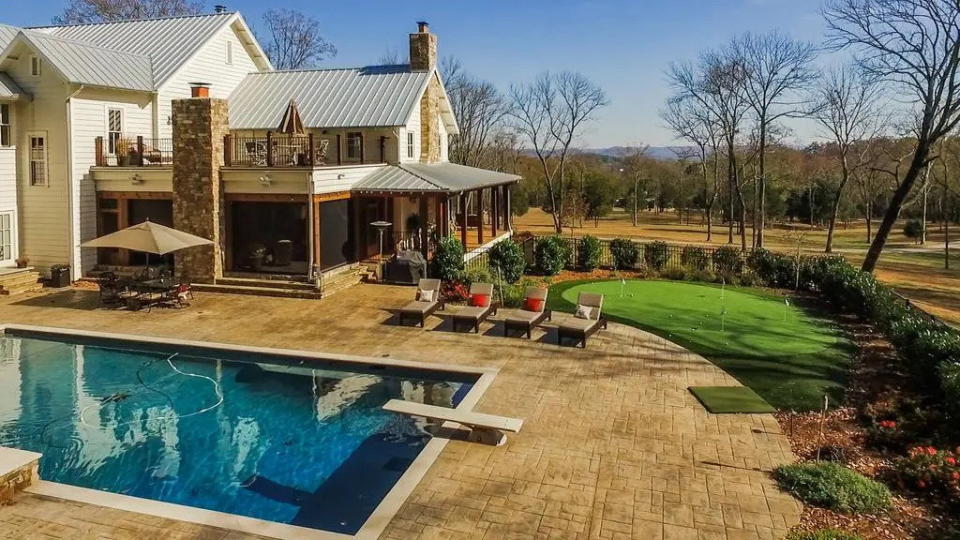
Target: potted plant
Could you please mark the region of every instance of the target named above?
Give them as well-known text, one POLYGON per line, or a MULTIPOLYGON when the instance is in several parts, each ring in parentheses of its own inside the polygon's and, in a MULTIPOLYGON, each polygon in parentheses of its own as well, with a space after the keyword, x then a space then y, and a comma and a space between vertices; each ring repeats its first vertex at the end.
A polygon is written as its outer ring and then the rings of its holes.
POLYGON ((17 266, 17 268, 25 268, 28 266, 29 262, 29 258, 25 256, 21 256, 16 259, 15 262, 17 266))
POLYGON ((136 160, 136 143, 131 139, 122 137, 116 140, 114 151, 115 151, 118 166, 122 166, 124 167, 133 165, 136 160))

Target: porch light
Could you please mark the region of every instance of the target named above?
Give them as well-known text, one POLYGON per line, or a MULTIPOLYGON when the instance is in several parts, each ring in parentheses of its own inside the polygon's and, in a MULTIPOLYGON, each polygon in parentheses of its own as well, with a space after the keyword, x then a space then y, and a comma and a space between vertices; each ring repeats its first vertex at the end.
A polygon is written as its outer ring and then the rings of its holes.
POLYGON ((259 176, 259 183, 264 186, 270 186, 272 183, 272 177, 269 175, 259 176))
POLYGON ((144 178, 138 173, 134 173, 130 178, 130 180, 131 184, 136 185, 142 184, 144 182, 144 178))

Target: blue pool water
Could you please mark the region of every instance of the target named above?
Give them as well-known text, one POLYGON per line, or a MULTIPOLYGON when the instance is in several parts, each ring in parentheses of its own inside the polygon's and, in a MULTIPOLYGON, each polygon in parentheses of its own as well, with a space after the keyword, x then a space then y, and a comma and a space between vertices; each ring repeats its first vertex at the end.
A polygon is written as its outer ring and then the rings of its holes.
POLYGON ((416 420, 380 410, 387 399, 398 398, 449 407, 456 406, 475 381, 475 376, 415 370, 393 371, 376 366, 350 367, 334 363, 300 365, 298 360, 276 357, 215 353, 230 359, 198 356, 197 350, 158 350, 149 346, 44 336, 0 336, 0 445, 43 453, 39 474, 45 480, 336 532, 355 533, 430 439, 416 420))

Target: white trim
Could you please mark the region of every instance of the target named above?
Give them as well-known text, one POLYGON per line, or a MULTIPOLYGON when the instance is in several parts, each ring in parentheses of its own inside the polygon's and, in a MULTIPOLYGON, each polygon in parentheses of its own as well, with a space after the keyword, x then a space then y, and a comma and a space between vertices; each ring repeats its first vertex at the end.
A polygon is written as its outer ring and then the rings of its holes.
POLYGON ((123 138, 124 128, 126 124, 126 112, 125 107, 115 104, 106 103, 103 105, 104 109, 104 138, 107 142, 107 147, 105 150, 105 155, 116 155, 116 152, 110 153, 110 112, 115 110, 120 112, 120 128, 118 141, 123 138))
POLYGON ((42 57, 36 54, 30 54, 30 75, 33 77, 42 77, 43 68, 43 64, 42 57))
MULTIPOLYGON (((18 212, 14 209, 0 211, 0 217, 6 214, 10 214, 10 250, 11 252, 7 258, 0 258, 0 267, 8 268, 16 266, 16 261, 19 257, 18 226, 18 212)), ((1 248, 3 243, 0 243, 1 248)))

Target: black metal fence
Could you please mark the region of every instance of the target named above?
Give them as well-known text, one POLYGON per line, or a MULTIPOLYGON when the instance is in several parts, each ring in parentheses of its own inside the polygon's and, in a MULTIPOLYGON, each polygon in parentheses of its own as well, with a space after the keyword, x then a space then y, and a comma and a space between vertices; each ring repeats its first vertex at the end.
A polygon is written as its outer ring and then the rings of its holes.
POLYGON ((169 138, 155 138, 139 136, 119 136, 112 139, 106 139, 102 137, 95 137, 95 153, 97 166, 113 166, 134 167, 172 165, 173 159, 173 140, 169 138))

